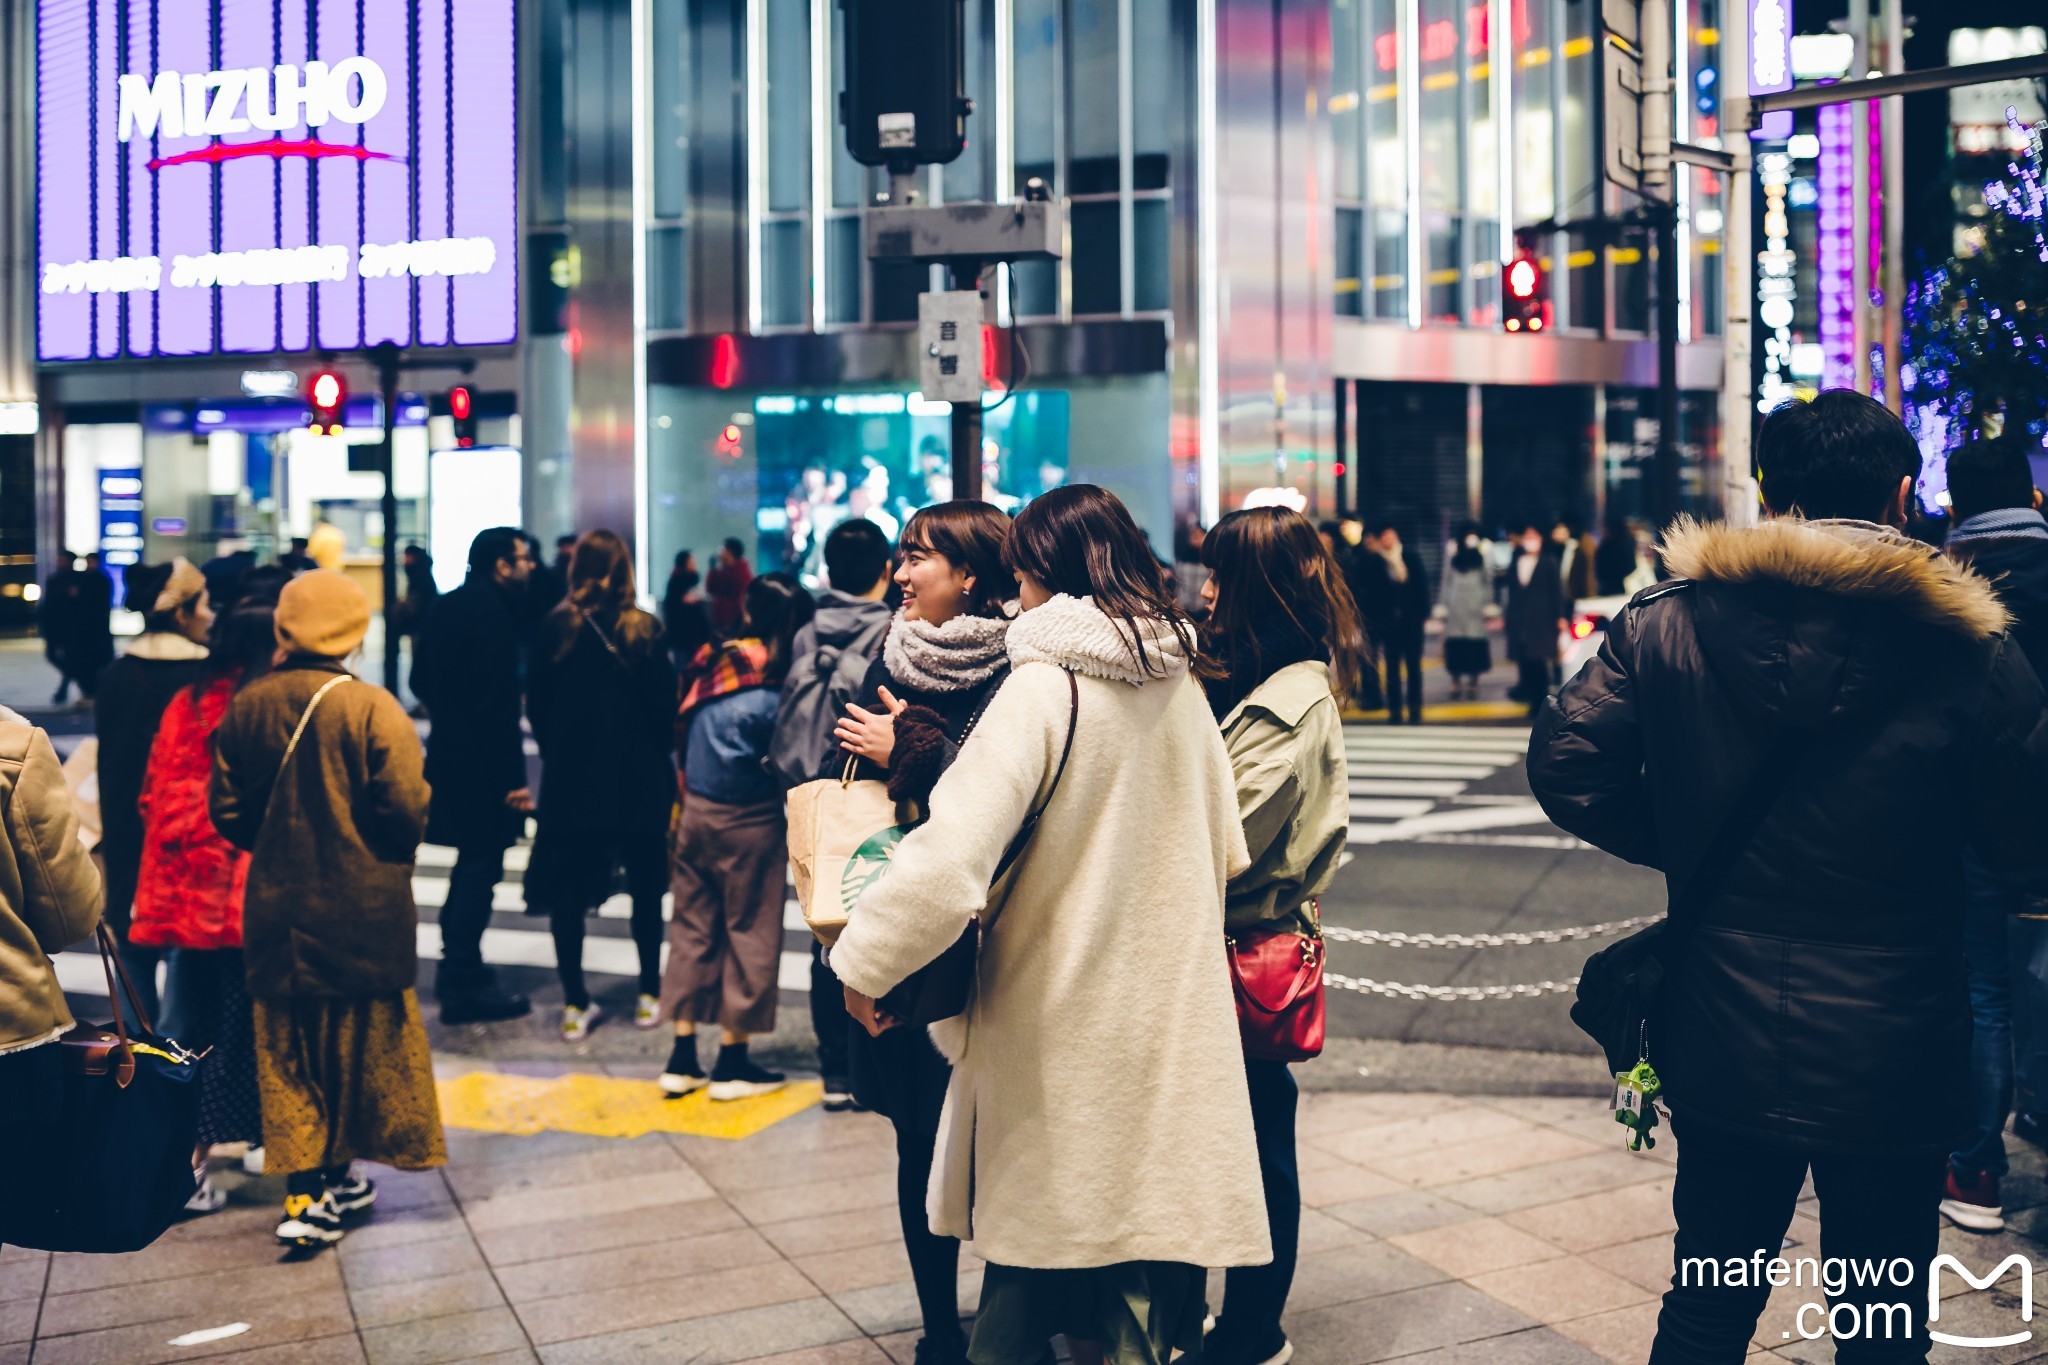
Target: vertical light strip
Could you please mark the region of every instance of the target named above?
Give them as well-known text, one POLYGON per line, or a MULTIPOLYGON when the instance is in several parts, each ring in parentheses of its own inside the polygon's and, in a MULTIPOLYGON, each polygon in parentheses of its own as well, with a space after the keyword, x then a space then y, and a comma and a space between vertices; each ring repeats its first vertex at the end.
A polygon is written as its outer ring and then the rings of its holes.
POLYGON ((1419 0, 1403 0, 1397 17, 1399 45, 1398 98, 1406 175, 1407 261, 1407 321, 1412 329, 1422 325, 1428 283, 1425 274, 1426 257, 1421 186, 1420 107, 1419 0))
POLYGON ((1119 235, 1120 311, 1125 318, 1130 316, 1135 304, 1134 180, 1135 98, 1134 93, 1133 0, 1117 0, 1118 45, 1119 235))
POLYGON ((749 333, 759 334, 763 324, 762 236, 763 232, 762 216, 766 201, 766 81, 765 0, 746 0, 744 74, 746 195, 747 317, 749 333))
MULTIPOLYGON (((992 8, 994 69, 992 82, 994 179, 992 199, 998 203, 1012 202, 1016 194, 1014 90, 1014 0, 993 0, 992 8)), ((997 268, 993 275, 998 327, 1013 327, 1010 268, 1006 265, 997 268)))
POLYGON ((832 122, 829 111, 834 107, 830 88, 832 0, 810 0, 810 202, 807 225, 810 241, 809 315, 811 331, 822 331, 826 324, 827 271, 827 232, 831 212, 832 122))
POLYGON ((1213 525, 1220 517, 1220 283, 1218 159, 1220 152, 1217 111, 1217 0, 1196 0, 1197 188, 1197 291, 1200 448, 1198 454, 1199 517, 1203 525, 1213 525))
POLYGON ((635 571, 643 602, 651 602, 651 501, 649 469, 647 342, 648 210, 652 147, 648 57, 651 46, 651 12, 647 0, 631 0, 629 21, 632 45, 630 64, 630 162, 632 169, 630 205, 632 278, 632 470, 635 571))
POLYGON ((1502 270, 1500 281, 1504 308, 1506 267, 1515 257, 1514 164, 1517 147, 1512 114, 1512 101, 1516 59, 1510 0, 1489 0, 1488 23, 1489 27, 1490 103, 1496 138, 1497 254, 1502 270))
MULTIPOLYGON (((1675 209, 1675 241, 1678 259, 1677 281, 1678 333, 1681 343, 1695 339, 1692 317, 1693 278, 1693 248, 1690 203, 1694 170, 1688 162, 1673 162, 1672 185, 1675 209)), ((1691 141, 1689 50, 1690 43, 1689 0, 1672 0, 1673 28, 1673 78, 1671 127, 1674 140, 1691 141)))

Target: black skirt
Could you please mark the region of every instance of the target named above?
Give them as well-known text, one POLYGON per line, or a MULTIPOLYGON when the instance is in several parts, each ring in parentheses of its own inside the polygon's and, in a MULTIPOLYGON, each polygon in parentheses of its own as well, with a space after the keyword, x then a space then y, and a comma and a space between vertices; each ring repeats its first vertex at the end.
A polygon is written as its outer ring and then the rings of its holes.
POLYGON ((662 894, 667 878, 668 839, 666 825, 648 825, 636 829, 596 828, 544 818, 537 821, 535 840, 523 882, 528 914, 541 914, 556 910, 595 910, 620 889, 619 874, 624 871, 624 888, 636 896, 662 894))
POLYGON ((1492 667, 1490 641, 1483 638, 1446 638, 1444 645, 1444 664, 1446 673, 1456 676, 1477 676, 1489 672, 1492 667))

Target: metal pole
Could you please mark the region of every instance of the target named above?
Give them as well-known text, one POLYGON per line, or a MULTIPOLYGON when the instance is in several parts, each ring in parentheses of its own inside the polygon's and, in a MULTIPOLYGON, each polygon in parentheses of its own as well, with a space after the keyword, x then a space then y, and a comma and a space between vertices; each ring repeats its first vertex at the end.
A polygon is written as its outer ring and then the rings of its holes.
POLYGON ((1678 448, 1679 395, 1677 356, 1679 340, 1677 208, 1673 203, 1654 205, 1657 261, 1656 287, 1658 378, 1658 433, 1653 465, 1654 473, 1653 513, 1660 528, 1676 517, 1680 510, 1680 454, 1678 448))
MULTIPOLYGON (((1853 388, 1862 395, 1872 392, 1870 358, 1873 335, 1870 306, 1872 247, 1869 228, 1872 188, 1870 181, 1869 109, 1867 102, 1859 101, 1850 105, 1851 129, 1853 388)), ((1847 26, 1854 45, 1849 79, 1852 83, 1864 79, 1870 68, 1870 0, 1849 0, 1847 26)))
POLYGON ((1758 508, 1755 482, 1751 477, 1753 414, 1753 341, 1754 257, 1751 220, 1753 180, 1747 131, 1750 122, 1746 75, 1750 66, 1746 23, 1736 20, 1722 26, 1723 70, 1731 76, 1722 82, 1722 146, 1736 162, 1727 178, 1722 261, 1724 329, 1720 424, 1724 516, 1732 527, 1754 525, 1758 508))
POLYGON ((394 480, 396 412, 400 366, 397 346, 387 342, 372 348, 370 357, 378 368, 382 417, 382 441, 378 464, 381 477, 380 507, 384 525, 381 575, 383 630, 383 684, 394 696, 399 692, 400 638, 396 615, 398 600, 398 514, 394 480))
MULTIPOLYGON (((982 496, 982 455, 983 409, 981 400, 956 401, 951 404, 951 433, 953 482, 953 498, 960 500, 980 500, 982 496)), ((951 283, 954 290, 979 290, 980 272, 979 263, 954 262, 951 267, 951 283)), ((979 367, 978 346, 974 362, 979 367)))
MULTIPOLYGON (((1885 401, 1893 412, 1903 414, 1901 365, 1902 319, 1905 288, 1904 233, 1903 98, 1891 98, 1882 103, 1882 193, 1884 237, 1882 263, 1882 328, 1885 401)), ((1896 74, 1904 71, 1902 0, 1883 0, 1884 66, 1887 73, 1896 74)))
POLYGON ((1349 379, 1339 378, 1335 381, 1334 412, 1335 461, 1337 468, 1333 481, 1334 509, 1340 519, 1348 514, 1349 506, 1346 494, 1347 479, 1352 472, 1348 449, 1349 428, 1348 415, 1349 379))

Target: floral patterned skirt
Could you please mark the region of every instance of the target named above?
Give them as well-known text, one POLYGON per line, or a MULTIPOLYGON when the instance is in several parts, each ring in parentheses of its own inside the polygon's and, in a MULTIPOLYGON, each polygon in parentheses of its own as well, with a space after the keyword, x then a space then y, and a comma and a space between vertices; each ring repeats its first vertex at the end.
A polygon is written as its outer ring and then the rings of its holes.
POLYGON ((364 998, 258 998, 253 1001, 257 1070, 261 1095, 267 1171, 284 1174, 336 1166, 357 1158, 415 1171, 445 1164, 446 1154, 428 1040, 414 991, 364 998))

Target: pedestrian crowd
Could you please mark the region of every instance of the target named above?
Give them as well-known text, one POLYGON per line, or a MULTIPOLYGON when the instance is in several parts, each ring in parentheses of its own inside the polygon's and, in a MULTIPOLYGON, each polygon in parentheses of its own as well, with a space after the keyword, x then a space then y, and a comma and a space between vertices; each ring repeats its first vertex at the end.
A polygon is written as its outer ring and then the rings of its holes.
MULTIPOLYGON (((624 539, 605 529, 559 540, 552 562, 516 527, 478 534, 460 588, 436 594, 422 554, 403 615, 425 727, 350 671, 371 607, 348 577, 319 567, 251 568, 231 583, 178 560, 125 574, 144 632, 93 674, 105 883, 87 859, 48 738, 0 711, 0 1162, 25 1170, 63 1123, 47 1101, 70 1018, 46 958, 106 922, 142 998, 200 1057, 192 1213, 220 1206, 207 1167, 221 1144, 243 1144, 287 1184, 277 1238, 296 1249, 331 1245, 377 1196, 359 1161, 421 1170, 446 1160, 417 979, 413 862, 422 840, 454 849, 433 994, 446 1024, 514 1019, 532 1010, 482 958, 507 854, 533 824, 524 908, 549 922, 562 992, 559 1037, 579 1043, 606 1017, 583 972, 586 918, 623 888, 638 965, 632 1024, 668 1037, 659 1090, 722 1105, 787 1085, 749 1047, 776 1028, 788 877, 813 928, 809 1004, 826 1109, 877 1111, 895 1130, 898 1210, 922 1319, 918 1365, 1040 1365, 1060 1335, 1077 1363, 1282 1365, 1301 1214, 1292 1064, 1322 1047, 1320 899, 1344 858, 1350 816, 1341 708, 1378 691, 1395 723, 1421 720, 1424 625, 1438 612, 1458 697, 1489 670, 1496 617, 1531 708, 1530 785, 1560 828, 1669 878, 1670 917, 1588 962, 1582 1017, 1643 1106, 1662 1099, 1678 1132, 1676 1267, 1774 1257, 1809 1173, 1820 1197, 1828 1257, 1930 1266, 1939 1219, 1996 1231, 2006 1123, 2036 1142, 2048 1125, 2048 939, 2038 933, 2048 878, 2048 707, 2029 659, 2048 611, 2048 527, 2020 436, 1974 441, 1949 460, 1956 524, 1945 554, 1902 535, 1919 455, 1899 421, 1871 400, 1836 391, 1774 412, 1759 432, 1763 525, 1673 524, 1650 564, 1631 528, 1525 527, 1499 546, 1468 525, 1448 539, 1440 587, 1393 523, 1317 525, 1283 507, 1234 511, 1160 561, 1120 500, 1094 485, 1055 487, 1012 514, 986 502, 939 502, 894 527, 842 518, 823 539, 821 591, 725 542, 705 574, 685 550, 649 613, 624 539), (1578 601, 1628 592, 1591 661, 1567 680, 1554 674, 1578 601), (962 1330, 956 1274, 963 1243, 987 1264, 971 1334, 962 1330), (1628 970, 1617 1041, 1597 988, 1628 970)), ((1739 1361, 1771 1286, 1673 1277, 1651 1360, 1739 1361)), ((1841 1362, 1925 1359, 1924 1282, 1908 1337, 1837 1342, 1841 1362)), ((1861 1306, 1895 1290, 1856 1281, 1835 1296, 1861 1306)))

